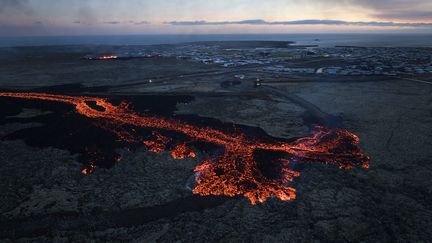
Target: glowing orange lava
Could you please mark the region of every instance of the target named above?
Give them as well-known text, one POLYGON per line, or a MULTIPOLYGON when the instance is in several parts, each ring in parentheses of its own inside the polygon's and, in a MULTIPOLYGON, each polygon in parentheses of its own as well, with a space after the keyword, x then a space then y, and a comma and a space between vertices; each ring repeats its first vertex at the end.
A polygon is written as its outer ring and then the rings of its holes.
POLYGON ((118 56, 114 55, 111 55, 107 56, 99 56, 94 59, 102 60, 117 59, 118 59, 118 56))
POLYGON ((152 133, 155 138, 154 140, 144 140, 143 143, 147 148, 150 151, 155 153, 159 153, 165 151, 166 149, 166 145, 170 140, 169 138, 161 135, 155 132, 152 133))
POLYGON ((176 146, 171 152, 171 156, 175 159, 184 159, 189 157, 192 158, 196 157, 196 153, 190 149, 190 148, 185 145, 187 144, 183 144, 176 146))
POLYGON ((91 162, 81 170, 82 174, 87 175, 93 173, 96 168, 96 165, 92 162, 91 162))
MULTIPOLYGON (((171 131, 181 133, 196 141, 201 141, 221 146, 225 149, 221 155, 215 159, 206 158, 195 169, 196 185, 192 193, 202 195, 218 195, 233 196, 244 195, 254 204, 265 201, 268 197, 275 197, 285 201, 294 199, 296 196, 294 188, 288 184, 301 174, 290 167, 293 162, 318 162, 335 165, 340 168, 348 169, 356 165, 365 168, 369 168, 369 157, 362 153, 358 146, 359 138, 355 135, 343 129, 329 129, 322 127, 314 127, 311 136, 302 138, 289 142, 274 138, 271 140, 251 139, 241 132, 230 133, 207 127, 196 126, 180 121, 148 114, 139 114, 130 109, 127 103, 121 103, 116 106, 110 103, 107 99, 95 97, 57 95, 42 93, 12 93, 0 92, 0 96, 18 98, 60 102, 73 105, 78 113, 89 118, 96 119, 106 129, 116 134, 118 138, 127 141, 135 141, 141 139, 123 126, 130 126, 171 131), (256 156, 258 151, 282 152, 285 156, 276 162, 277 177, 267 177, 260 168, 256 156), (104 109, 95 109, 87 104, 91 102, 104 109)), ((159 153, 167 150, 167 144, 171 139, 154 132, 152 140, 143 140, 142 143, 151 151, 159 153)), ((173 159, 179 159, 197 156, 196 152, 184 144, 179 144, 171 152, 173 159)), ((82 171, 84 174, 91 173, 95 168, 91 162, 89 167, 82 171)))

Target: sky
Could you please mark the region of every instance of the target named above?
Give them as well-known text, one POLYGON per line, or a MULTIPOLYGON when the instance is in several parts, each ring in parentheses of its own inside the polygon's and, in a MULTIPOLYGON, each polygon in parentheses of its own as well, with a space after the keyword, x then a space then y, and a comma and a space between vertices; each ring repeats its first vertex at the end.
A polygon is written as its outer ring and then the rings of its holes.
POLYGON ((132 34, 220 34, 243 33, 351 33, 356 32, 365 33, 432 33, 432 0, 213 0, 158 0, 154 1, 146 0, 0 0, 0 36, 33 36, 56 35, 103 35, 132 34))

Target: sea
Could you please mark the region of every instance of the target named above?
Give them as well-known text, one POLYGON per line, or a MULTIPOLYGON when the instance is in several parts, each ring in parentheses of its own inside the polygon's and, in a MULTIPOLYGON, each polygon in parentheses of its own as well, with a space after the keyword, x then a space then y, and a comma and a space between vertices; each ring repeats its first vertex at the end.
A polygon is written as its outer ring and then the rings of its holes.
POLYGON ((22 37, 0 37, 0 47, 39 46, 68 45, 143 45, 166 44, 173 44, 200 41, 244 41, 253 40, 266 41, 293 41, 300 45, 317 45, 321 47, 348 46, 377 47, 432 47, 432 34, 361 34, 357 33, 355 34, 219 34, 197 35, 111 35, 89 36, 44 36, 22 37))

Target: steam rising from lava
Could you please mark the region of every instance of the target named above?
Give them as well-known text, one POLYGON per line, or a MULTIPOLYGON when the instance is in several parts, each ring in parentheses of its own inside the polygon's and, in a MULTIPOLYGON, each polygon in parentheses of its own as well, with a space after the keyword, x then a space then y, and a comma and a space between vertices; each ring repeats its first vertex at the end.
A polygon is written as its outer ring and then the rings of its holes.
MULTIPOLYGON (((268 139, 250 138, 240 131, 232 132, 226 132, 209 127, 192 125, 185 122, 147 114, 139 114, 131 109, 128 104, 123 102, 116 106, 110 103, 107 99, 95 97, 57 95, 44 93, 0 93, 0 97, 8 97, 59 102, 73 105, 79 114, 92 119, 109 132, 116 134, 118 138, 127 142, 141 142, 150 151, 158 153, 169 150, 167 146, 174 138, 164 136, 156 132, 156 130, 165 130, 182 134, 186 136, 192 141, 199 141, 221 146, 224 152, 213 158, 207 155, 195 169, 196 185, 192 193, 202 195, 218 195, 233 196, 244 195, 254 204, 265 201, 268 197, 276 197, 285 201, 296 198, 295 189, 288 184, 301 174, 292 168, 292 164, 296 162, 317 162, 334 165, 340 168, 348 169, 356 165, 367 169, 369 165, 369 157, 362 153, 358 146, 359 138, 355 135, 343 129, 329 129, 322 127, 314 127, 310 136, 288 142, 275 138, 268 139), (275 161, 271 161, 273 174, 269 176, 260 167, 257 154, 262 151, 281 154, 275 161), (143 128, 155 130, 151 139, 144 139, 135 134, 130 127, 143 128), (88 104, 96 104, 98 109, 93 108, 88 104)), ((198 152, 183 142, 178 144, 171 150, 171 154, 174 159, 183 159, 189 157, 196 157, 198 152)), ((89 163, 89 167, 85 167, 82 172, 86 174, 91 173, 97 166, 93 163, 89 163)))

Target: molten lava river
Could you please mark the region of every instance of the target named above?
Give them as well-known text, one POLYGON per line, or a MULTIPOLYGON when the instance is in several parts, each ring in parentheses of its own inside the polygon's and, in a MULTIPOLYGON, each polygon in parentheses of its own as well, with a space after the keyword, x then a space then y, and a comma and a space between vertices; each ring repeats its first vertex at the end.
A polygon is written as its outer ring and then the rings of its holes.
MULTIPOLYGON (((328 128, 317 126, 311 129, 311 135, 293 140, 287 140, 270 137, 262 138, 252 138, 240 130, 229 132, 207 126, 200 126, 176 119, 147 114, 141 114, 132 110, 126 102, 115 105, 105 98, 78 96, 71 96, 41 93, 22 93, 0 92, 0 97, 5 97, 66 103, 74 106, 76 112, 90 119, 104 129, 114 134, 120 140, 129 142, 140 143, 152 152, 158 153, 166 151, 171 153, 172 158, 180 160, 189 157, 198 157, 203 158, 200 164, 194 169, 196 185, 191 192, 201 195, 222 195, 231 197, 243 195, 249 199, 252 204, 263 202, 271 196, 286 201, 296 198, 296 190, 289 184, 301 174, 295 170, 295 164, 317 162, 333 165, 343 169, 347 169, 357 166, 364 168, 369 168, 369 157, 361 152, 358 146, 360 138, 346 130, 338 128, 328 128), (212 144, 220 148, 220 153, 211 156, 200 150, 198 146, 193 146, 193 142, 212 144), (277 156, 267 156, 271 162, 271 175, 266 172, 258 158, 266 160, 266 156, 262 156, 263 152, 277 156), (177 135, 170 137, 157 132, 163 130, 187 137, 189 142, 176 142, 177 135), (137 135, 135 131, 140 128, 150 130, 152 135, 150 139, 137 135)), ((97 165, 89 161, 82 170, 83 174, 93 173, 97 165)))

